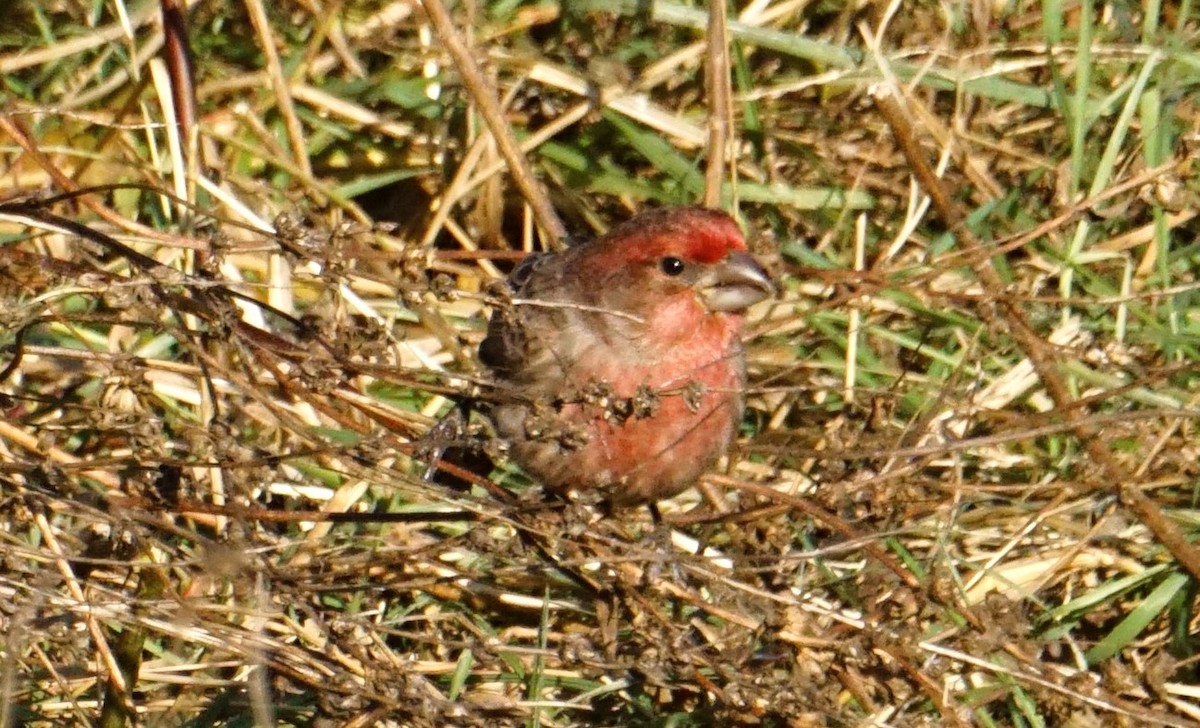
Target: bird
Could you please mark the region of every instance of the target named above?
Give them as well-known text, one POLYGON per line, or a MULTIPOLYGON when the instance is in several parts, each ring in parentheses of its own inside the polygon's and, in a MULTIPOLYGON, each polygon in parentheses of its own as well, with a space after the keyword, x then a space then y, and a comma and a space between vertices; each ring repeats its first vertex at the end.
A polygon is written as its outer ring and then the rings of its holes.
POLYGON ((746 373, 742 339, 746 309, 774 294, 773 279, 750 253, 737 223, 723 211, 693 206, 655 208, 632 217, 601 236, 557 251, 530 254, 510 273, 479 348, 479 359, 491 372, 495 390, 491 416, 497 435, 508 444, 508 457, 552 493, 594 494, 613 507, 651 506, 690 487, 728 450, 744 414, 746 373))

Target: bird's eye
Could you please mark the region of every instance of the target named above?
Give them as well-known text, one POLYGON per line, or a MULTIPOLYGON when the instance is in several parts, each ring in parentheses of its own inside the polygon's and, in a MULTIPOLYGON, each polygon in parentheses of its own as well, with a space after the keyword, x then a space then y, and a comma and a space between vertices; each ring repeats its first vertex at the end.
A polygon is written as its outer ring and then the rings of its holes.
POLYGON ((669 256, 663 258, 660 262, 660 268, 666 275, 674 277, 683 273, 685 266, 684 262, 676 257, 669 256))

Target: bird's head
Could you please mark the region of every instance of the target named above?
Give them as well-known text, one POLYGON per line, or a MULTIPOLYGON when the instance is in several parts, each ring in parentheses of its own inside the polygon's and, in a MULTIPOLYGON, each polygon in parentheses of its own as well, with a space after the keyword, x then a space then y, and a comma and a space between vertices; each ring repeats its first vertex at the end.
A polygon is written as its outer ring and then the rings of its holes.
POLYGON ((769 275, 747 250, 743 236, 734 221, 723 212, 697 207, 674 207, 645 212, 612 229, 608 234, 589 244, 587 267, 596 273, 589 283, 596 287, 596 300, 605 306, 643 319, 648 326, 677 334, 687 333, 687 327, 718 324, 740 326, 740 315, 750 306, 771 296, 775 290, 769 275))

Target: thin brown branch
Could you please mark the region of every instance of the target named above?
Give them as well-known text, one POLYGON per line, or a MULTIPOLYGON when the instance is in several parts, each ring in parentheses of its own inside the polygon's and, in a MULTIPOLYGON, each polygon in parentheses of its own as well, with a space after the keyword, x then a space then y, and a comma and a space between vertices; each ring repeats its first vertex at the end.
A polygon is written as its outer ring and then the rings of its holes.
POLYGON ((164 38, 164 53, 165 61, 170 73, 174 107, 185 149, 190 155, 192 144, 192 131, 196 118, 196 99, 191 49, 188 42, 186 12, 178 0, 160 0, 164 38))
POLYGON ((709 15, 707 33, 707 50, 705 72, 709 116, 708 123, 708 157, 705 178, 704 205, 713 208, 721 206, 729 137, 732 126, 731 99, 732 95, 730 79, 727 25, 726 21, 727 5, 725 0, 712 0, 709 4, 709 15))
POLYGON ((280 61, 267 15, 261 0, 246 0, 246 4, 251 21, 260 40, 260 46, 264 54, 268 74, 280 113, 284 120, 286 130, 294 159, 298 167, 306 177, 311 177, 312 173, 302 126, 298 118, 287 79, 280 61))

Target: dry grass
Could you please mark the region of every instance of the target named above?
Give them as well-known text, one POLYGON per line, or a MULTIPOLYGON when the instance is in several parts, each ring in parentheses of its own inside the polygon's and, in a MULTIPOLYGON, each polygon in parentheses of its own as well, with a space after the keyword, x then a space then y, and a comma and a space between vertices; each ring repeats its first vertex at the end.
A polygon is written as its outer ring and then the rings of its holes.
MULTIPOLYGON (((766 0, 737 7, 729 24, 737 162, 725 192, 783 285, 780 297, 753 312, 749 345, 753 390, 739 449, 709 482, 727 492, 728 514, 698 520, 692 491, 664 505, 668 528, 635 511, 614 518, 546 496, 506 462, 483 421, 426 435, 453 402, 488 394, 475 354, 495 280, 539 240, 504 163, 417 3, 379 2, 198 4, 188 16, 198 118, 181 127, 157 7, 20 1, 1 10, 0 285, 4 318, 0 427, 0 725, 397 725, 1186 726, 1200 722, 1192 537, 1197 528, 1200 301, 1197 292, 1198 21, 1193 3, 1073 5, 1052 3, 842 4, 766 0), (496 456, 497 469, 453 483, 426 480, 426 447, 462 437, 496 456)), ((505 2, 454 9, 538 178, 572 231, 589 233, 644 206, 701 199, 706 133, 704 12, 664 1, 647 9, 585 0, 560 5, 505 2)))

